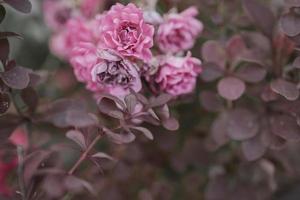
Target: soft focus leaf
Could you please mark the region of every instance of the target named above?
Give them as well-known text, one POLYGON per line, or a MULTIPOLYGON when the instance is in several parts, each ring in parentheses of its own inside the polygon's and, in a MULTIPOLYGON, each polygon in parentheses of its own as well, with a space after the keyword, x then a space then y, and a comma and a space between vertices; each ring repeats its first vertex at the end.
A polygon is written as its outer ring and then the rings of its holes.
POLYGON ((3 64, 4 65, 5 65, 7 60, 8 60, 9 52, 9 43, 7 39, 0 39, 0 60, 3 64))
POLYGON ((162 120, 170 118, 170 113, 169 108, 167 104, 164 105, 159 107, 157 107, 153 110, 155 110, 155 114, 154 111, 151 109, 149 109, 149 112, 153 118, 157 119, 158 120, 162 119, 162 120))
POLYGON ((19 34, 12 32, 0 32, 0 39, 4 39, 10 37, 22 38, 19 34))
POLYGON ((284 139, 293 141, 294 140, 300 140, 300 128, 297 123, 295 118, 292 117, 287 115, 273 115, 270 119, 271 129, 273 133, 283 138, 284 139))
POLYGON ((298 0, 285 0, 284 2, 290 7, 300 7, 300 1, 298 0))
POLYGON ((229 141, 228 132, 227 134, 228 120, 228 114, 224 112, 223 112, 215 119, 211 127, 211 133, 212 137, 219 147, 225 144, 229 141))
POLYGON ((267 7, 256 0, 243 0, 243 6, 245 10, 245 11, 248 15, 253 21, 255 25, 256 25, 262 30, 264 34, 271 38, 273 34, 273 30, 275 22, 275 19, 273 14, 271 10, 267 7))
POLYGON ((25 13, 29 13, 31 10, 32 6, 29 0, 3 0, 3 1, 11 6, 15 9, 21 12, 25 13))
POLYGON ((2 6, 4 5, 0 5, 0 24, 1 24, 5 17, 6 13, 6 11, 4 7, 2 6))
POLYGON ((67 176, 64 180, 64 184, 69 191, 74 193, 78 193, 82 191, 83 189, 87 189, 91 194, 95 195, 96 193, 96 192, 93 187, 90 183, 84 180, 78 178, 74 176, 67 176))
POLYGON ((299 16, 295 14, 290 12, 282 16, 281 17, 279 22, 281 26, 281 28, 285 34, 291 37, 298 36, 296 35, 300 34, 300 18, 299 16))
POLYGON ((203 44, 201 53, 204 60, 204 61, 209 62, 211 62, 216 64, 221 67, 220 68, 224 69, 226 61, 226 53, 223 47, 216 41, 208 41, 203 44))
POLYGON ((134 94, 130 94, 125 97, 125 102, 127 106, 128 111, 131 113, 133 113, 137 104, 137 99, 135 95, 134 94))
POLYGON ((5 115, 0 117, 0 145, 1 145, 6 142, 7 142, 7 140, 13 131, 21 124, 22 120, 17 116, 12 115, 8 114, 5 115))
POLYGON ((256 83, 262 81, 265 77, 267 73, 267 72, 263 67, 258 64, 254 63, 247 63, 238 68, 238 69, 236 72, 236 76, 247 82, 252 83, 256 83))
POLYGON ((76 111, 78 110, 74 110, 66 112, 66 120, 65 118, 67 125, 75 127, 80 128, 97 125, 97 118, 92 115, 92 114, 86 112, 76 111))
POLYGON ((0 93, 0 115, 4 114, 8 109, 10 106, 10 99, 8 94, 6 93, 0 93))
POLYGON ((261 139, 259 135, 256 136, 250 139, 243 142, 241 148, 242 146, 242 150, 247 160, 252 161, 257 159, 261 157, 265 152, 267 148, 266 147, 261 140, 261 139))
POLYGON ((151 132, 151 131, 146 128, 142 127, 132 127, 130 128, 138 131, 144 134, 148 139, 153 140, 154 138, 152 133, 151 132))
POLYGON ((238 58, 242 57, 246 50, 247 50, 246 45, 243 39, 240 35, 236 35, 232 37, 231 37, 229 41, 227 42, 226 47, 226 52, 231 61, 232 62, 236 61, 238 58))
POLYGON ((5 84, 10 87, 14 89, 23 89, 27 87, 30 81, 28 72, 25 68, 18 66, 15 67, 2 73, 1 74, 0 76, 5 84))
POLYGON ((275 92, 283 96, 287 99, 291 101, 298 99, 299 95, 299 91, 294 83, 289 82, 283 79, 278 79, 271 82, 271 89, 275 92))
POLYGON ((162 123, 164 127, 168 130, 173 131, 177 130, 179 128, 179 124, 177 120, 174 118, 168 118, 170 119, 163 120, 162 123))
POLYGON ((122 112, 118 106, 117 102, 110 98, 104 97, 98 101, 98 105, 99 109, 102 113, 112 117, 115 118, 119 119, 123 119, 124 117, 123 113, 122 112))
POLYGON ((294 60, 293 65, 293 67, 299 69, 300 69, 300 56, 299 56, 294 60))
POLYGON ((236 109, 230 112, 228 116, 228 123, 227 132, 230 137, 235 140, 245 140, 250 138, 256 135, 259 129, 259 126, 256 115, 250 111, 246 109, 236 109))
POLYGON ((162 106, 169 102, 172 98, 172 96, 168 94, 162 93, 164 94, 160 94, 158 97, 154 98, 151 98, 150 101, 150 105, 148 106, 152 107, 155 107, 162 106))
POLYGON ((200 100, 202 105, 207 111, 216 112, 220 111, 223 107, 222 99, 215 93, 211 91, 202 91, 200 94, 200 100))
POLYGON ((223 70, 217 65, 213 63, 204 63, 203 66, 203 70, 200 76, 201 76, 202 80, 206 82, 209 82, 214 81, 219 78, 224 74, 223 70))
POLYGON ((93 158, 106 159, 113 161, 116 161, 116 159, 105 153, 101 152, 98 152, 92 155, 93 158))
POLYGON ((219 81, 218 86, 217 86, 219 94, 224 98, 228 100, 236 100, 242 96, 242 95, 245 91, 246 87, 244 82, 237 78, 233 77, 225 77, 219 81))
POLYGON ((76 130, 71 130, 66 133, 66 137, 78 144, 82 149, 86 149, 87 146, 86 145, 85 137, 84 136, 80 131, 76 130))
POLYGON ((106 129, 105 132, 108 137, 109 138, 114 142, 118 144, 130 143, 134 141, 136 137, 135 136, 133 133, 127 132, 122 132, 118 134, 111 131, 112 130, 106 129))
POLYGON ((25 89, 21 91, 21 95, 22 99, 26 105, 27 105, 30 112, 34 112, 37 106, 39 101, 37 92, 32 88, 30 87, 29 87, 25 88, 25 89))

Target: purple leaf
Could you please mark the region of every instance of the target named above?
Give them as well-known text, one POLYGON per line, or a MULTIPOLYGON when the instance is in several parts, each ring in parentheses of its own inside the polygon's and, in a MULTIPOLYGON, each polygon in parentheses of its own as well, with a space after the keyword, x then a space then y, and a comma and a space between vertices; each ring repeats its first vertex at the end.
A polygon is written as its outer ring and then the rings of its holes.
POLYGON ((25 13, 29 13, 31 10, 32 6, 29 0, 3 0, 3 1, 11 6, 15 9, 21 12, 25 13))
POLYGON ((173 131, 177 130, 179 128, 179 124, 177 120, 178 119, 172 118, 170 118, 162 121, 162 125, 168 130, 173 131))
POLYGON ((212 137, 216 143, 220 146, 224 145, 225 144, 229 141, 228 132, 227 134, 228 120, 228 114, 224 112, 223 112, 215 119, 211 127, 211 131, 212 137))
POLYGON ((0 39, 0 60, 3 64, 4 65, 5 65, 7 60, 8 60, 9 52, 10 48, 9 50, 9 43, 7 39, 0 39))
POLYGON ((258 135, 254 137, 247 140, 243 142, 242 143, 242 150, 247 160, 252 161, 257 159, 261 157, 265 152, 267 148, 263 143, 260 137, 260 135, 258 135))
POLYGON ((219 81, 218 86, 217 86, 219 94, 224 98, 228 100, 236 100, 242 96, 242 95, 245 91, 245 83, 239 79, 234 77, 225 77, 219 81))
POLYGON ((87 189, 91 194, 96 195, 96 192, 93 187, 90 183, 86 181, 81 179, 74 176, 67 176, 64 180, 64 184, 66 188, 70 191, 74 193, 78 193, 82 191, 83 189, 87 189))
POLYGON ((98 118, 94 116, 90 113, 74 110, 66 112, 66 119, 65 119, 68 126, 72 126, 75 127, 80 128, 97 125, 98 124, 97 119, 98 118))
POLYGON ((170 113, 169 108, 167 104, 164 105, 159 107, 158 107, 153 110, 155 111, 154 113, 152 109, 149 109, 149 113, 150 113, 152 117, 158 120, 162 119, 162 120, 170 118, 170 113))
POLYGON ((300 56, 299 56, 294 60, 293 65, 293 67, 299 69, 300 69, 300 56))
POLYGON ((66 137, 78 144, 83 150, 87 148, 85 138, 84 136, 80 131, 76 130, 71 130, 66 133, 66 137))
POLYGON ((247 15, 251 18, 255 25, 257 25, 262 31, 262 32, 270 38, 272 38, 274 25, 275 23, 275 19, 273 14, 271 10, 267 7, 256 0, 243 0, 243 6, 247 15))
POLYGON ((1 24, 5 17, 6 13, 6 12, 5 8, 1 5, 0 6, 0 24, 1 24))
POLYGON ((110 130, 109 129, 105 129, 105 132, 108 137, 109 138, 114 142, 118 144, 124 144, 133 142, 135 139, 136 138, 134 134, 129 132, 122 132, 118 134, 113 132, 110 130))
POLYGON ((148 106, 153 107, 157 107, 162 106, 169 102, 173 97, 171 95, 163 93, 164 94, 161 94, 157 97, 151 98, 150 101, 150 105, 148 106))
POLYGON ((211 91, 202 91, 200 94, 200 100, 202 105, 207 111, 216 112, 220 111, 223 107, 222 99, 215 93, 211 91))
POLYGON ((259 129, 259 126, 256 115, 248 110, 244 109, 235 109, 230 112, 228 116, 228 123, 227 132, 230 137, 235 140, 245 140, 250 138, 256 135, 259 129))
POLYGON ((270 118, 271 130, 272 132, 278 136, 286 140, 292 140, 290 141, 296 140, 300 140, 300 128, 297 123, 296 119, 288 115, 274 115, 270 118))
POLYGON ((28 87, 21 91, 21 95, 22 99, 26 105, 27 105, 29 110, 31 113, 34 112, 37 106, 39 101, 38 96, 38 95, 34 89, 30 87, 28 87))
POLYGON ((153 135, 150 130, 147 129, 143 127, 130 127, 130 128, 138 131, 144 134, 148 139, 153 140, 154 139, 153 135))
POLYGON ((298 0, 285 0, 284 2, 290 7, 300 7, 300 1, 298 0))
POLYGON ((129 112, 129 113, 133 113, 137 104, 137 99, 135 95, 134 94, 130 94, 125 97, 125 102, 127 106, 127 108, 129 112))
POLYGON ((296 35, 300 34, 300 17, 297 15, 291 12, 286 14, 282 15, 279 22, 281 27, 281 28, 285 34, 291 37, 298 36, 296 35))
MULTIPOLYGON (((104 97, 98 101, 98 105, 99 109, 102 113, 114 118, 120 119, 124 119, 124 115, 122 111, 120 109, 118 105, 120 105, 121 104, 117 104, 117 102, 110 98, 104 97)), ((125 104, 124 107, 125 109, 125 104)))
POLYGON ((299 90, 297 88, 296 84, 289 82, 283 79, 278 79, 271 82, 271 89, 278 94, 282 95, 283 96, 287 99, 291 101, 298 99, 299 95, 299 90))
POLYGON ((254 63, 248 63, 239 67, 235 74, 236 74, 236 76, 245 81, 251 83, 256 83, 262 81, 265 77, 267 73, 267 72, 261 65, 254 63))
POLYGON ((223 46, 222 46, 216 41, 208 41, 204 43, 202 47, 202 53, 201 53, 204 60, 204 61, 209 62, 211 62, 218 65, 219 66, 224 70, 227 57, 226 59, 226 53, 223 46))
POLYGON ((27 87, 29 83, 30 79, 29 78, 28 70, 25 69, 25 68, 18 66, 17 66, 13 68, 0 74, 0 76, 5 84, 10 87, 14 89, 23 89, 27 87))
POLYGON ((116 161, 116 159, 112 157, 105 153, 101 152, 98 152, 94 154, 90 157, 102 159, 107 159, 112 161, 116 161))
POLYGON ((1 144, 5 143, 11 134, 22 122, 22 120, 17 116, 12 115, 8 114, 1 116, 0 121, 0 144, 1 144))
POLYGON ((224 74, 223 70, 217 65, 213 63, 204 63, 203 66, 203 70, 200 76, 201 76, 202 80, 206 82, 209 82, 214 81, 219 78, 224 74))
POLYGON ((8 109, 10 105, 10 99, 8 94, 6 93, 0 93, 0 115, 4 114, 8 109))

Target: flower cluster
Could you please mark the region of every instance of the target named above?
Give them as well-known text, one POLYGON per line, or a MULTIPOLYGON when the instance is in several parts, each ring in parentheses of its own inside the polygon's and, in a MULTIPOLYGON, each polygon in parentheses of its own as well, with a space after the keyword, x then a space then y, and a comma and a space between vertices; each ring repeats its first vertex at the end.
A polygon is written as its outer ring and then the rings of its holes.
MULTIPOLYGON (((197 76, 201 71, 201 61, 191 56, 191 53, 187 53, 187 56, 181 56, 187 51, 193 47, 196 39, 202 31, 203 27, 202 23, 195 18, 198 13, 196 8, 192 7, 180 13, 169 12, 163 17, 154 11, 159 19, 157 23, 152 23, 151 16, 147 15, 145 11, 133 4, 123 5, 118 3, 102 13, 96 13, 89 9, 94 6, 82 6, 86 9, 77 9, 76 15, 71 15, 70 7, 65 7, 66 11, 61 11, 63 6, 55 9, 56 3, 48 7, 49 2, 45 1, 45 18, 49 26, 56 30, 63 25, 60 31, 52 36, 50 41, 50 45, 52 52, 69 62, 72 66, 76 77, 78 81, 85 83, 87 89, 94 92, 95 96, 101 93, 107 93, 118 97, 122 99, 131 91, 138 92, 142 90, 143 80, 145 80, 155 94, 164 93, 168 93, 175 97, 179 95, 190 93, 195 88, 197 76)), ((94 4, 94 1, 86 1, 82 0, 82 4, 94 4)))

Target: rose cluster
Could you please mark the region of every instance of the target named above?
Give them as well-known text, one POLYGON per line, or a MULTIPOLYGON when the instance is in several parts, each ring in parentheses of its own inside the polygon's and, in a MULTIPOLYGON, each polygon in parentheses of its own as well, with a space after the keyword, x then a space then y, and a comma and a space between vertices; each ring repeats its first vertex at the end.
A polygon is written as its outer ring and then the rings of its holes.
POLYGON ((82 0, 73 7, 68 4, 64 4, 65 1, 48 0, 44 3, 45 19, 49 27, 53 27, 54 33, 50 41, 50 47, 53 53, 69 62, 73 68, 77 80, 84 83, 87 89, 94 92, 95 96, 101 93, 107 93, 122 98, 131 91, 140 92, 143 87, 143 79, 154 94, 167 93, 175 97, 179 95, 190 93, 194 90, 197 77, 201 71, 201 61, 191 56, 190 50, 203 29, 202 23, 196 19, 198 12, 196 8, 192 7, 180 13, 171 11, 163 16, 153 10, 154 15, 150 15, 142 9, 131 3, 124 5, 118 3, 114 5, 107 11, 99 12, 103 7, 104 3, 94 0, 82 0), (98 7, 102 4, 102 8, 98 7))

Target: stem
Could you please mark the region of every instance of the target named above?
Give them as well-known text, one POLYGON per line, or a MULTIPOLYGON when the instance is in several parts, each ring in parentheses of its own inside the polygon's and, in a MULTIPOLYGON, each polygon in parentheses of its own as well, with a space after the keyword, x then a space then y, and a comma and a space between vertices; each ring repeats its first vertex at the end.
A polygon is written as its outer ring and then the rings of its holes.
POLYGON ((72 175, 80 165, 87 157, 90 152, 98 141, 101 139, 102 135, 103 134, 98 134, 97 136, 87 148, 82 154, 75 164, 74 165, 68 172, 69 175, 72 175))
POLYGON ((18 146, 17 148, 18 162, 18 182, 20 189, 20 194, 22 198, 22 200, 26 200, 26 195, 25 186, 24 184, 23 175, 24 161, 23 148, 22 146, 18 146))

